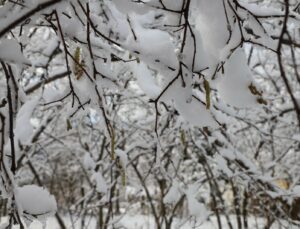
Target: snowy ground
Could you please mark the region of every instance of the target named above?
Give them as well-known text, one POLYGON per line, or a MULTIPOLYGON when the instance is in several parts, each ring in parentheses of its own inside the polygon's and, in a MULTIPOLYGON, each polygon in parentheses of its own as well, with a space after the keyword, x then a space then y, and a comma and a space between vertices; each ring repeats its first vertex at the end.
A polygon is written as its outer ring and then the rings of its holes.
MULTIPOLYGON (((115 221, 114 228, 131 229, 155 229, 153 218, 150 216, 138 215, 133 216, 125 216, 121 218, 116 218, 115 221)), ((189 229, 193 228, 198 229, 217 229, 217 223, 215 218, 211 218, 211 220, 201 224, 198 223, 193 219, 182 221, 175 219, 172 228, 177 229, 189 229)), ((264 226, 264 220, 257 218, 249 218, 249 228, 254 229, 262 229, 264 226)), ((81 224, 80 219, 73 218, 73 222, 76 224, 72 226, 71 220, 69 218, 65 218, 66 223, 68 228, 73 229, 81 229, 81 224)), ((60 229, 55 218, 49 218, 46 225, 46 229, 60 229)), ((270 228, 275 229, 284 228, 295 229, 300 227, 290 225, 284 222, 279 223, 275 224, 270 228)), ((86 219, 86 224, 85 229, 92 229, 96 228, 96 224, 95 220, 91 219, 86 219)), ((27 229, 42 229, 43 225, 39 222, 35 220, 27 229)), ((6 223, 7 219, 3 218, 0 221, 0 229, 5 228, 6 223)), ((225 218, 222 217, 222 229, 227 229, 228 227, 225 218)), ((237 228, 235 218, 233 215, 231 221, 234 228, 237 228)), ((19 227, 14 227, 16 229, 19 227)))

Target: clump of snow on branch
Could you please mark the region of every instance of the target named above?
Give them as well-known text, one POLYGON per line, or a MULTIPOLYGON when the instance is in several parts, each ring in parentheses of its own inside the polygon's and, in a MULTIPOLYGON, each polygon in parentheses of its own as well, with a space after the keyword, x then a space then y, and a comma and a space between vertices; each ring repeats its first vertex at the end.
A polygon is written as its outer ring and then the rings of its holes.
POLYGON ((54 215, 57 210, 57 206, 55 198, 45 189, 41 187, 34 185, 26 185, 21 187, 17 187, 15 190, 15 195, 18 207, 19 212, 23 214, 27 214, 36 217, 50 215, 54 215))

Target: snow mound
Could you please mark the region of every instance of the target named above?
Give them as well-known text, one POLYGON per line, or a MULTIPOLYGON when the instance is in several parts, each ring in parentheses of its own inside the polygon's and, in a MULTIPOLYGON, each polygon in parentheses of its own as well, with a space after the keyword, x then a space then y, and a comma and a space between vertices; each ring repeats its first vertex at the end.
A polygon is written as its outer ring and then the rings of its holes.
POLYGON ((45 189, 41 187, 34 185, 24 185, 26 186, 16 188, 15 193, 16 199, 19 209, 21 212, 32 215, 37 216, 52 214, 54 214, 57 210, 57 204, 55 199, 53 195, 52 195, 45 189))

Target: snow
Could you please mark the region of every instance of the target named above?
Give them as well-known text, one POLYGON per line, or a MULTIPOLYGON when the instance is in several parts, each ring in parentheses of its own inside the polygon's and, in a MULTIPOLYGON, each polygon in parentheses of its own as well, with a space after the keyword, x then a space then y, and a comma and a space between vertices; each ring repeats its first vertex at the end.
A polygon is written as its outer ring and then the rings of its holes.
POLYGON ((118 149, 115 151, 115 152, 118 157, 119 157, 121 164, 123 168, 124 169, 125 169, 128 163, 128 156, 126 152, 122 150, 118 149))
POLYGON ((219 61, 219 56, 222 49, 226 44, 226 42, 229 36, 224 9, 222 1, 216 0, 199 0, 196 4, 195 12, 196 22, 196 29, 199 31, 201 38, 203 49, 204 52, 200 53, 203 57, 199 59, 206 59, 209 69, 207 74, 212 75, 219 61), (215 16, 218 15, 218 17, 215 16))
POLYGON ((179 201, 180 197, 181 197, 181 193, 179 188, 177 182, 173 182, 173 183, 167 194, 165 196, 163 200, 164 203, 170 204, 174 204, 179 201))
POLYGON ((283 11, 273 7, 261 4, 255 4, 251 3, 241 2, 240 4, 245 8, 249 10, 252 13, 257 16, 268 16, 279 15, 283 15, 284 13, 283 11))
POLYGON ((133 64, 133 72, 137 79, 137 83, 139 87, 143 90, 144 93, 150 97, 148 98, 156 98, 159 94, 161 89, 159 87, 155 81, 154 77, 151 73, 147 67, 145 63, 141 62, 140 64, 136 63, 133 64))
POLYGON ((96 187, 97 192, 102 193, 107 193, 108 187, 104 178, 100 172, 97 172, 93 173, 93 174, 91 178, 91 179, 94 183, 95 181, 96 187))
POLYGON ((124 46, 127 50, 129 50, 143 61, 152 67, 156 69, 166 71, 170 71, 169 67, 176 69, 178 68, 178 62, 177 57, 175 53, 175 47, 173 44, 170 36, 167 32, 156 29, 150 29, 146 28, 141 24, 143 21, 147 22, 147 19, 153 17, 153 15, 150 11, 146 16, 142 17, 134 16, 141 20, 135 20, 132 24, 133 29, 136 35, 136 41, 133 35, 128 36, 128 38, 124 46))
POLYGON ((175 99, 175 107, 185 120, 186 121, 191 124, 191 126, 203 127, 208 126, 212 127, 216 127, 218 126, 216 122, 213 118, 210 113, 203 104, 197 101, 196 99, 192 98, 190 102, 188 102, 184 99, 185 98, 180 96, 180 92, 176 95, 178 96, 176 101, 175 99))
MULTIPOLYGON (((151 215, 136 214, 136 215, 115 216, 113 221, 115 221, 114 226, 126 229, 156 229, 154 219, 151 215)), ((174 218, 172 229, 189 229, 193 228, 202 229, 214 229, 218 228, 217 221, 216 217, 209 217, 209 220, 202 223, 196 218, 192 218, 188 220, 184 220, 176 218, 174 218)), ((26 229, 60 229, 60 228, 55 218, 50 217, 47 221, 46 227, 44 228, 42 223, 35 221, 26 229)), ((263 229, 265 225, 265 219, 257 217, 249 217, 248 220, 249 228, 258 229, 263 229)), ((75 221, 73 226, 71 220, 67 217, 62 218, 66 224, 68 228, 81 229, 81 218, 75 216, 75 221)), ((273 224, 269 229, 277 229, 281 227, 285 227, 291 229, 297 229, 299 226, 294 226, 285 221, 281 221, 273 224)), ((88 228, 96 228, 96 220, 87 215, 85 227, 88 228)), ((225 216, 221 216, 222 229, 229 229, 228 225, 226 222, 225 216)), ((0 228, 4 229, 7 224, 7 218, 0 218, 0 228)), ((230 219, 233 225, 233 228, 237 228, 236 216, 230 215, 230 219)), ((19 227, 13 226, 13 229, 17 229, 19 227)))
POLYGON ((34 216, 47 215, 53 215, 57 210, 57 206, 55 198, 45 189, 41 187, 34 185, 26 185, 21 187, 17 187, 15 190, 15 195, 17 203, 19 210, 19 212, 23 212, 23 214, 30 214, 34 216))
POLYGON ((17 41, 16 41, 12 39, 3 39, 1 40, 0 41, 0 59, 4 61, 14 62, 19 64, 22 63, 30 64, 30 62, 26 59, 21 51, 21 48, 17 41))
POLYGON ((188 30, 187 42, 184 49, 182 56, 182 59, 187 66, 191 69, 192 69, 193 59, 193 54, 195 50, 194 71, 196 72, 201 71, 208 67, 209 63, 208 62, 207 56, 205 54, 205 50, 203 46, 202 35, 201 37, 200 31, 195 29, 193 32, 195 37, 196 43, 196 47, 194 47, 194 42, 191 36, 191 32, 189 31, 188 30))
POLYGON ((138 14, 144 14, 148 12, 149 11, 149 7, 148 7, 143 4, 136 4, 129 0, 112 0, 112 1, 115 5, 119 11, 125 14, 128 14, 134 12, 138 14))
MULTIPOLYGON (((194 97, 194 93, 191 88, 192 84, 192 73, 188 70, 184 68, 182 73, 185 86, 183 86, 182 78, 178 77, 163 95, 161 98, 161 100, 169 104, 173 102, 175 107, 179 113, 184 119, 187 122, 192 126, 202 127, 204 126, 217 127, 218 125, 212 116, 209 110, 207 110, 205 105, 196 99, 197 96, 194 97)), ((163 88, 167 86, 171 81, 167 81, 163 83, 163 88)))
POLYGON ((95 168, 96 164, 89 154, 87 152, 84 156, 83 162, 84 166, 87 170, 93 170, 95 168))
POLYGON ((215 160, 217 164, 219 170, 225 173, 228 178, 229 176, 229 178, 233 176, 233 175, 232 171, 228 168, 227 163, 227 162, 222 156, 218 155, 216 155, 215 158, 215 160))
POLYGON ((200 222, 201 223, 206 221, 209 215, 209 212, 204 203, 199 202, 196 197, 197 192, 199 188, 199 185, 197 184, 192 184, 194 185, 189 185, 188 189, 186 190, 186 194, 188 206, 189 214, 191 216, 197 217, 197 218, 200 222))
POLYGON ((30 120, 32 116, 32 114, 39 101, 38 97, 31 99, 24 104, 22 106, 19 111, 17 115, 16 122, 15 134, 17 139, 23 144, 29 143, 29 141, 31 138, 33 131, 33 127, 30 120))
POLYGON ((81 24, 79 20, 76 20, 74 19, 78 17, 73 17, 72 19, 66 18, 68 17, 63 17, 63 19, 61 21, 61 27, 63 28, 64 34, 70 37, 75 37, 79 36, 80 37, 83 32, 81 28, 81 24))
POLYGON ((251 83, 251 73, 247 64, 246 57, 243 50, 240 48, 234 52, 230 58, 226 62, 224 66, 224 75, 221 75, 218 79, 216 85, 221 98, 229 104, 240 108, 243 107, 250 107, 256 105, 256 98, 253 96, 248 88, 251 83))
POLYGON ((209 215, 205 205, 204 204, 199 202, 194 198, 188 198, 188 206, 189 212, 191 216, 200 217, 200 222, 204 222, 207 219, 208 215, 209 215))
POLYGON ((300 185, 296 185, 292 188, 292 192, 295 196, 300 197, 300 185))

